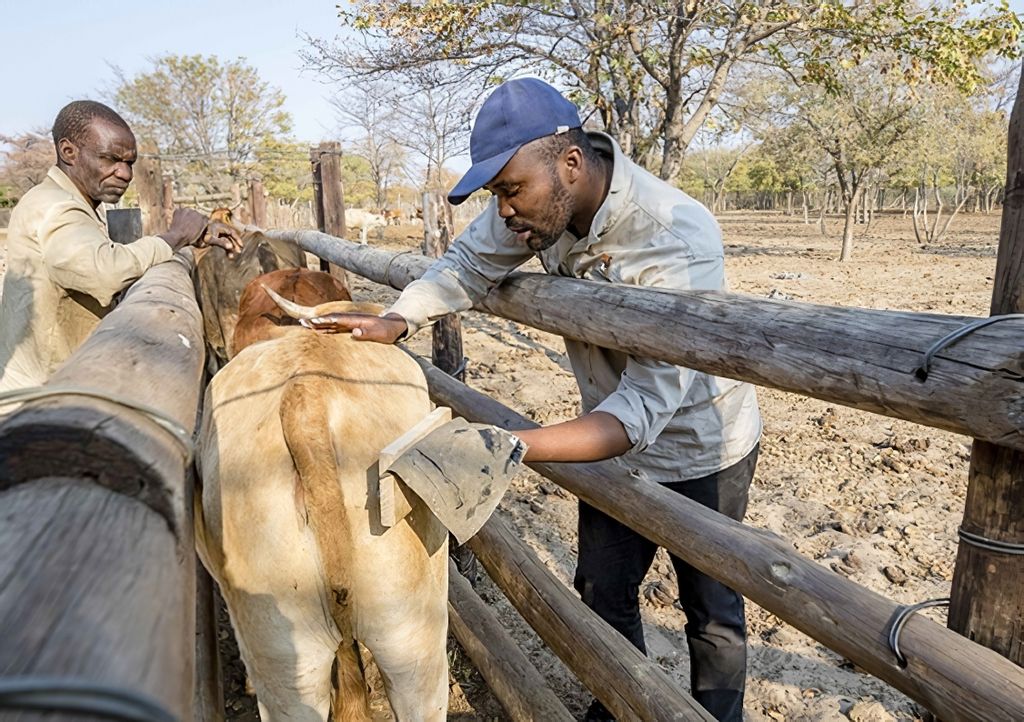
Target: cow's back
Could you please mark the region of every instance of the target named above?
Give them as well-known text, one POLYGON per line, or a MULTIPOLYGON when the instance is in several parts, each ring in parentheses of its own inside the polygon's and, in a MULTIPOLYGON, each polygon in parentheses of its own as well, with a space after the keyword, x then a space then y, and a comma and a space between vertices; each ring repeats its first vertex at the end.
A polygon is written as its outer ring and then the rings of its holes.
MULTIPOLYGON (((325 692, 321 678, 346 632, 331 618, 340 603, 348 611, 352 634, 370 648, 386 676, 400 681, 411 654, 416 664, 443 664, 447 581, 446 532, 426 508, 416 509, 407 520, 385 532, 369 500, 376 460, 381 449, 421 420, 430 411, 425 380, 417 364, 398 348, 294 328, 282 336, 245 348, 215 376, 207 391, 201 437, 202 509, 196 520, 199 551, 224 591, 261 704, 289 696, 275 687, 274 676, 284 667, 315 686, 303 698, 320 699, 325 692), (319 483, 343 507, 344 519, 325 526, 336 531, 325 551, 323 534, 317 535, 309 483, 319 483), (342 583, 325 577, 325 567, 334 567, 344 564, 342 583), (324 482, 325 469, 338 486, 324 482)), ((409 693, 429 705, 439 692, 420 689, 409 693)))

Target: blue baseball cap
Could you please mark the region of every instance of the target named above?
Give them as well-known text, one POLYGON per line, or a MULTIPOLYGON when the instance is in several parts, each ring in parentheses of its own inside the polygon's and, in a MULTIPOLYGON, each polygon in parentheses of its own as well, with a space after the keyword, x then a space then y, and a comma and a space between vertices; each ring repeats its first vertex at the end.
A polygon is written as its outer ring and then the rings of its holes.
POLYGON ((472 165, 448 195, 448 201, 453 205, 459 205, 474 192, 495 178, 521 147, 534 140, 582 126, 576 106, 550 85, 535 78, 521 78, 508 81, 497 88, 485 101, 477 116, 471 133, 470 146, 472 165))

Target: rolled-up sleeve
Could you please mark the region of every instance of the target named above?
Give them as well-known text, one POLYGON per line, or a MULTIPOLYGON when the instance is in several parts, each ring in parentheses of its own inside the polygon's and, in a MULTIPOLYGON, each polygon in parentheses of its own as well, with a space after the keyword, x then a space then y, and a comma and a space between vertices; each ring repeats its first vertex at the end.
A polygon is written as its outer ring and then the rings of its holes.
POLYGON ((385 313, 394 313, 404 317, 409 329, 406 335, 410 336, 422 327, 451 313, 467 310, 483 298, 512 271, 533 255, 527 248, 513 244, 513 234, 508 231, 497 212, 496 204, 492 201, 486 210, 457 238, 449 249, 420 279, 409 284, 397 300, 385 313))
MULTIPOLYGON (((696 375, 692 369, 645 357, 629 356, 616 389, 592 410, 612 414, 621 422, 632 445, 630 453, 641 452, 653 444, 681 407, 696 375)), ((724 275, 724 259, 718 255, 704 258, 672 258, 646 267, 647 286, 678 290, 718 290, 722 287, 724 275)), ((625 279, 638 285, 635 279, 625 279)))
POLYGON ((109 239, 83 209, 70 202, 55 204, 43 220, 39 233, 43 265, 51 279, 62 288, 82 292, 94 298, 103 306, 109 305, 115 295, 140 277, 152 266, 171 259, 173 252, 164 240, 155 236, 147 236, 129 244, 116 244, 109 239))
POLYGON ((632 445, 631 452, 641 452, 654 443, 678 410, 694 375, 693 370, 642 357, 629 357, 617 389, 592 410, 612 414, 621 422, 632 445))

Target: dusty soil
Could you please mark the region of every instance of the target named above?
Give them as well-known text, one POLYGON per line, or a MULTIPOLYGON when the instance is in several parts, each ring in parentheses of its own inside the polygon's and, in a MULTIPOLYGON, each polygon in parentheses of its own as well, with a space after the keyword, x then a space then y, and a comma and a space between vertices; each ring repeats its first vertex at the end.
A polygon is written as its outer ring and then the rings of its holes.
MULTIPOLYGON (((746 522, 788 538, 801 553, 867 587, 903 604, 948 595, 966 486, 969 438, 769 389, 758 390, 766 429, 746 522)), ((915 241, 909 218, 896 215, 877 218, 869 229, 859 228, 852 261, 838 264, 840 221, 830 220, 827 238, 795 216, 735 213, 721 216, 731 291, 755 296, 790 298, 813 303, 986 316, 991 290, 999 223, 999 215, 961 215, 944 241, 924 248, 915 241)), ((746 718, 750 720, 851 720, 865 722, 920 719, 923 713, 913 702, 749 601, 750 650, 746 718)), ((567 419, 578 413, 578 395, 559 338, 497 318, 469 312, 463 320, 468 383, 542 424, 567 419)), ((576 500, 529 471, 520 474, 499 510, 561 580, 570 585, 575 556, 576 500)), ((686 689, 689 674, 682 612, 675 607, 674 576, 662 551, 643 587, 642 610, 650 652, 686 689)), ((499 590, 484 577, 478 589, 570 710, 580 717, 591 696, 522 621, 499 590)), ((504 715, 455 644, 449 652, 453 670, 451 720, 504 720, 504 715)), ((244 694, 241 665, 231 659, 231 637, 224 629, 221 642, 226 658, 228 720, 256 720, 252 699, 244 694)), ((371 245, 392 251, 418 248, 421 229, 405 226, 387 229, 384 238, 370 238, 371 245)), ((395 292, 357 279, 354 285, 360 298, 387 303, 395 292)), ((409 345, 429 355, 429 334, 422 334, 409 345)), ((944 624, 944 610, 925 612, 944 624)))
MULTIPOLYGON (((789 540, 800 553, 901 604, 948 595, 956 553, 956 530, 962 515, 970 447, 965 437, 770 389, 758 389, 766 429, 746 523, 770 530, 789 540)), ((840 220, 829 220, 827 237, 799 218, 759 212, 721 215, 730 290, 738 293, 834 305, 987 316, 999 229, 999 215, 958 216, 946 240, 923 247, 915 241, 909 216, 879 216, 867 230, 860 225, 852 261, 838 263, 840 220)), ((863 722, 921 719, 917 704, 749 601, 750 658, 745 713, 748 720, 851 720, 863 722)), ((567 419, 578 413, 578 394, 559 338, 498 318, 470 312, 463 321, 468 383, 542 424, 567 419)), ((570 585, 575 555, 576 500, 529 471, 519 477, 498 511, 515 526, 559 578, 570 585)), ((689 671, 681 610, 675 607, 675 579, 666 555, 661 551, 644 585, 642 610, 650 652, 686 689, 689 671)), ((485 579, 480 590, 571 711, 581 716, 591 696, 529 629, 495 586, 485 579)), ((371 245, 390 250, 416 248, 419 228, 388 229, 384 239, 370 239, 371 245)), ((358 280, 355 287, 371 299, 386 303, 395 293, 358 280)), ((410 344, 419 352, 429 354, 427 333, 410 344)), ((945 612, 940 609, 925 613, 944 624, 945 612)), ((476 717, 491 720, 492 708, 476 717)))

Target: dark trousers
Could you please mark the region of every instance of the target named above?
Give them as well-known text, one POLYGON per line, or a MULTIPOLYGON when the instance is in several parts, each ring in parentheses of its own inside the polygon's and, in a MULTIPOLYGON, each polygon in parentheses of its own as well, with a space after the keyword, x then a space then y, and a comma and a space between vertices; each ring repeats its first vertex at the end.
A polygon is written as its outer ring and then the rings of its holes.
MULTIPOLYGON (((746 629, 742 596, 671 554, 678 581, 680 603, 687 617, 686 630, 691 665, 691 693, 716 719, 741 721, 746 671, 746 629)), ((579 557, 574 584, 584 602, 646 655, 639 607, 639 588, 654 559, 657 546, 633 530, 581 501, 579 508, 579 557)), ((760 447, 755 447, 744 459, 721 471, 696 479, 664 484, 667 488, 737 520, 742 520, 747 507, 748 493, 760 447)))

